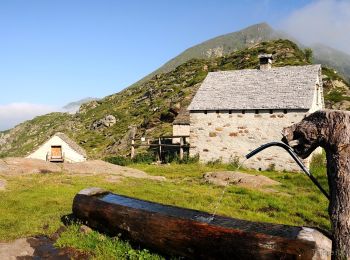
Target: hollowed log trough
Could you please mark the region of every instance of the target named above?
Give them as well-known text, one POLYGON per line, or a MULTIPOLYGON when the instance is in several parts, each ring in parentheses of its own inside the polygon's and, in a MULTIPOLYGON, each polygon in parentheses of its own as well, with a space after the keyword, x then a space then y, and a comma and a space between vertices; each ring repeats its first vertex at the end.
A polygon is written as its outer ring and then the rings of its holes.
POLYGON ((75 197, 73 203, 73 212, 75 216, 91 227, 111 235, 121 234, 123 238, 127 239, 137 244, 167 255, 180 256, 191 259, 330 259, 331 253, 331 243, 329 239, 317 230, 311 228, 254 222, 220 216, 216 216, 209 224, 208 220, 213 216, 205 212, 160 204, 119 195, 108 192, 98 188, 88 188, 78 193, 75 197))

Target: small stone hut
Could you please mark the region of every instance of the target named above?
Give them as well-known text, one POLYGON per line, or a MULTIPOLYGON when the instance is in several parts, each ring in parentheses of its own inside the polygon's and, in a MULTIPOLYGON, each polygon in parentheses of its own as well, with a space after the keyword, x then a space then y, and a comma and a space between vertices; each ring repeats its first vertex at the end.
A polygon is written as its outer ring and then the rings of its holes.
MULTIPOLYGON (((190 116, 189 111, 185 108, 181 108, 178 114, 173 122, 173 136, 189 136, 190 134, 190 116)), ((177 138, 173 138, 173 143, 179 143, 181 139, 177 138)))
POLYGON ((27 158, 30 158, 44 160, 52 162, 72 162, 70 163, 86 161, 87 157, 85 150, 77 144, 71 139, 63 133, 58 132, 54 135, 36 150, 34 152, 27 156, 27 158))
MULTIPOLYGON (((291 66, 271 68, 272 55, 260 55, 260 69, 250 69, 231 71, 210 72, 205 79, 194 97, 188 109, 190 113, 190 154, 194 156, 198 154, 201 162, 205 162, 220 159, 224 162, 236 160, 243 161, 246 154, 259 146, 268 142, 282 140, 281 132, 283 128, 299 121, 308 114, 324 108, 321 69, 321 65, 291 66)), ((267 149, 244 163, 244 167, 259 169, 294 170, 300 170, 296 164, 285 151, 277 147, 267 149)))

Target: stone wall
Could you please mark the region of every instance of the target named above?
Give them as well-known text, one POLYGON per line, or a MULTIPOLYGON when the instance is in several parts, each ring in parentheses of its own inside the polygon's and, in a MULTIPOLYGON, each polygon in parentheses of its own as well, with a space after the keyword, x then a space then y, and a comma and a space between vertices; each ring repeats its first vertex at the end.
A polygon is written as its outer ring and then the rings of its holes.
MULTIPOLYGON (((281 132, 283 128, 300 121, 306 115, 307 111, 281 111, 260 110, 257 115, 255 111, 246 111, 244 114, 240 111, 230 113, 229 111, 208 111, 207 113, 198 111, 191 112, 190 117, 191 122, 190 133, 190 143, 191 147, 190 154, 193 156, 199 153, 200 161, 206 162, 218 159, 222 159, 223 163, 239 159, 243 163, 246 154, 263 144, 274 141, 280 141, 282 137, 281 132)), ((277 170, 300 171, 300 169, 293 160, 288 153, 281 148, 275 147, 271 147, 244 162, 244 167, 264 170, 269 168, 273 168, 277 170)), ((304 162, 308 165, 308 160, 304 162)))
MULTIPOLYGON (((190 134, 190 125, 180 124, 174 124, 173 127, 173 136, 189 136, 190 134)), ((178 143, 180 142, 180 138, 174 138, 173 141, 173 143, 178 143)), ((188 141, 188 138, 187 139, 188 141)))

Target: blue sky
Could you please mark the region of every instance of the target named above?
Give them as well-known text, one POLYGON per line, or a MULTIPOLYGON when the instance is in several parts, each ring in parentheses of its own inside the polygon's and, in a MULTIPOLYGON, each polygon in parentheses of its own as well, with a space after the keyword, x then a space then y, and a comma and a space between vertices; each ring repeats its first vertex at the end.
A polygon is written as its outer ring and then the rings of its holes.
POLYGON ((289 18, 301 12, 306 8, 321 2, 338 3, 343 1, 269 0, 214 1, 206 0, 150 1, 134 0, 123 1, 111 0, 60 0, 56 1, 38 0, 0 0, 0 85, 1 91, 0 100, 0 130, 2 129, 1 122, 9 120, 1 116, 11 106, 17 106, 18 113, 29 111, 32 104, 39 110, 34 113, 38 114, 40 110, 38 106, 45 112, 85 97, 102 97, 117 92, 140 79, 189 47, 216 36, 239 30, 250 25, 264 21, 276 28, 292 28, 289 18), (21 103, 26 105, 21 108, 21 103))

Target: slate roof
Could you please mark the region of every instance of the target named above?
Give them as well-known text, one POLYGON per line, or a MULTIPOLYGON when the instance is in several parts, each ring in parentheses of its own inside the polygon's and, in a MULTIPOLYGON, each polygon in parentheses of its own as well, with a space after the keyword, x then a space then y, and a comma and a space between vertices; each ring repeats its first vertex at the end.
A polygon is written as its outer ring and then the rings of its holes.
POLYGON ((310 109, 312 104, 316 84, 323 84, 320 78, 321 72, 321 65, 307 65, 305 66, 295 66, 277 67, 266 70, 261 70, 251 69, 231 71, 210 72, 205 79, 194 97, 187 110, 230 110, 255 109, 310 109))
POLYGON ((71 139, 66 135, 64 133, 58 132, 53 136, 58 136, 60 138, 72 148, 73 150, 82 155, 85 157, 87 156, 86 151, 71 139))
POLYGON ((181 108, 178 114, 173 122, 173 125, 190 125, 190 115, 189 111, 185 108, 181 108))

